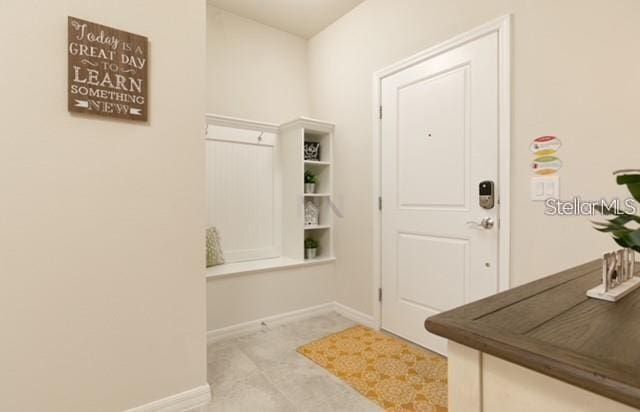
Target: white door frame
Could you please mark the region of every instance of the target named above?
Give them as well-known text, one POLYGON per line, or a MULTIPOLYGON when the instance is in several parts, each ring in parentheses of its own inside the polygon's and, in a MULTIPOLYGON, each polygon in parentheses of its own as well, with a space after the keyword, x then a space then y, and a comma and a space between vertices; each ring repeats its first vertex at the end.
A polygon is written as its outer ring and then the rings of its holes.
POLYGON ((381 194, 381 123, 380 115, 381 99, 381 83, 385 78, 437 55, 458 47, 484 36, 496 32, 499 40, 498 50, 499 56, 499 86, 498 103, 499 123, 498 127, 499 137, 498 205, 499 211, 498 284, 499 292, 510 288, 510 131, 511 105, 510 101, 511 89, 510 68, 511 64, 510 51, 510 31, 511 15, 506 15, 412 56, 374 73, 373 80, 373 192, 372 205, 376 211, 373 218, 373 277, 374 283, 373 303, 375 326, 381 328, 381 312, 382 306, 378 295, 381 284, 381 212, 379 208, 379 198, 381 194))

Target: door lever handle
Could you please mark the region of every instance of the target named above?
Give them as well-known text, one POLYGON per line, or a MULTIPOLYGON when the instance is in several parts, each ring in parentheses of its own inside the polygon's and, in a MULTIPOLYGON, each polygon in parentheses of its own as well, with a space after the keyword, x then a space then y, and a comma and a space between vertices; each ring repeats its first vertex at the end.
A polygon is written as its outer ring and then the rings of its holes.
POLYGON ((475 227, 480 227, 488 230, 489 229, 493 228, 494 224, 495 224, 494 220, 490 217, 484 217, 480 222, 468 221, 467 224, 471 224, 477 226, 475 227))

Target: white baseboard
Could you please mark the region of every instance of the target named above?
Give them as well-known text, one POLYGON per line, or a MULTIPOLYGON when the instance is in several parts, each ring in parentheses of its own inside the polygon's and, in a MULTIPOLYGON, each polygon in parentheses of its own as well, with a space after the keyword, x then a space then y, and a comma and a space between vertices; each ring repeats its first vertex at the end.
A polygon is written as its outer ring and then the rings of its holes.
POLYGON ((221 340, 240 336, 261 330, 263 326, 263 322, 271 327, 332 312, 336 312, 345 317, 355 322, 371 328, 377 329, 376 323, 373 317, 336 302, 330 302, 328 303, 271 316, 221 328, 213 330, 207 331, 207 339, 208 343, 212 343, 221 340))
POLYGON ((208 343, 215 342, 224 339, 236 337, 240 336, 261 330, 263 326, 263 322, 271 327, 294 321, 300 320, 323 314, 329 313, 335 310, 333 301, 328 303, 319 305, 258 319, 209 331, 207 333, 207 339, 208 343))
POLYGON ((335 311, 341 315, 355 322, 373 329, 378 329, 378 325, 377 325, 373 316, 365 314, 354 309, 350 307, 344 305, 337 302, 334 302, 335 311))
POLYGON ((178 394, 174 395, 140 406, 124 411, 126 412, 206 412, 211 398, 209 383, 178 394))

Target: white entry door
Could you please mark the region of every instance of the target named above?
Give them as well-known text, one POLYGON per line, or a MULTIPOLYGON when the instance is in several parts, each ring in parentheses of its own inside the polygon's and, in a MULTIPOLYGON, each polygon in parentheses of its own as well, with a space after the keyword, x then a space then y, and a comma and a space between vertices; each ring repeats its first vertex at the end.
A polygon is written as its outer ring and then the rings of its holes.
POLYGON ((498 188, 498 33, 493 33, 421 62, 382 80, 381 160, 382 216, 381 234, 382 328, 440 353, 446 354, 446 341, 426 331, 423 324, 427 317, 498 292, 498 200, 495 194, 495 208, 485 209, 479 205, 479 184, 484 181, 495 182, 494 194, 498 188))

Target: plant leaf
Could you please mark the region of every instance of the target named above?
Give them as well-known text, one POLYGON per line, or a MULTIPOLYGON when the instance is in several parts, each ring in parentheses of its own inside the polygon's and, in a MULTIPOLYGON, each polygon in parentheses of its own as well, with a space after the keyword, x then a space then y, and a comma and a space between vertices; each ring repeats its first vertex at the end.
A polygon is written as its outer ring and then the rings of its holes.
POLYGON ((630 247, 624 239, 618 238, 613 238, 616 243, 620 246, 626 248, 630 247))
POLYGON ((625 228, 627 227, 623 227, 612 225, 605 225, 607 226, 599 227, 595 227, 595 229, 601 232, 606 233, 620 232, 623 233, 629 232, 632 230, 625 228))
POLYGON ((629 231, 630 232, 620 234, 619 238, 625 241, 628 245, 633 246, 640 247, 640 229, 635 229, 637 230, 629 231))
POLYGON ((616 180, 619 185, 626 185, 629 191, 636 201, 640 202, 640 174, 627 174, 623 175, 617 176, 616 180))
POLYGON ((616 178, 617 183, 620 185, 632 183, 640 184, 640 174, 638 173, 634 173, 632 174, 628 174, 618 175, 616 178))
POLYGON ((610 232, 614 230, 631 231, 631 229, 627 228, 623 223, 619 223, 616 219, 612 219, 604 222, 592 222, 596 226, 595 229, 604 232, 610 232))
POLYGON ((617 216, 617 217, 609 220, 610 223, 615 224, 621 225, 625 225, 628 223, 634 221, 632 222, 640 223, 640 216, 631 215, 626 213, 622 213, 618 215, 617 216))

